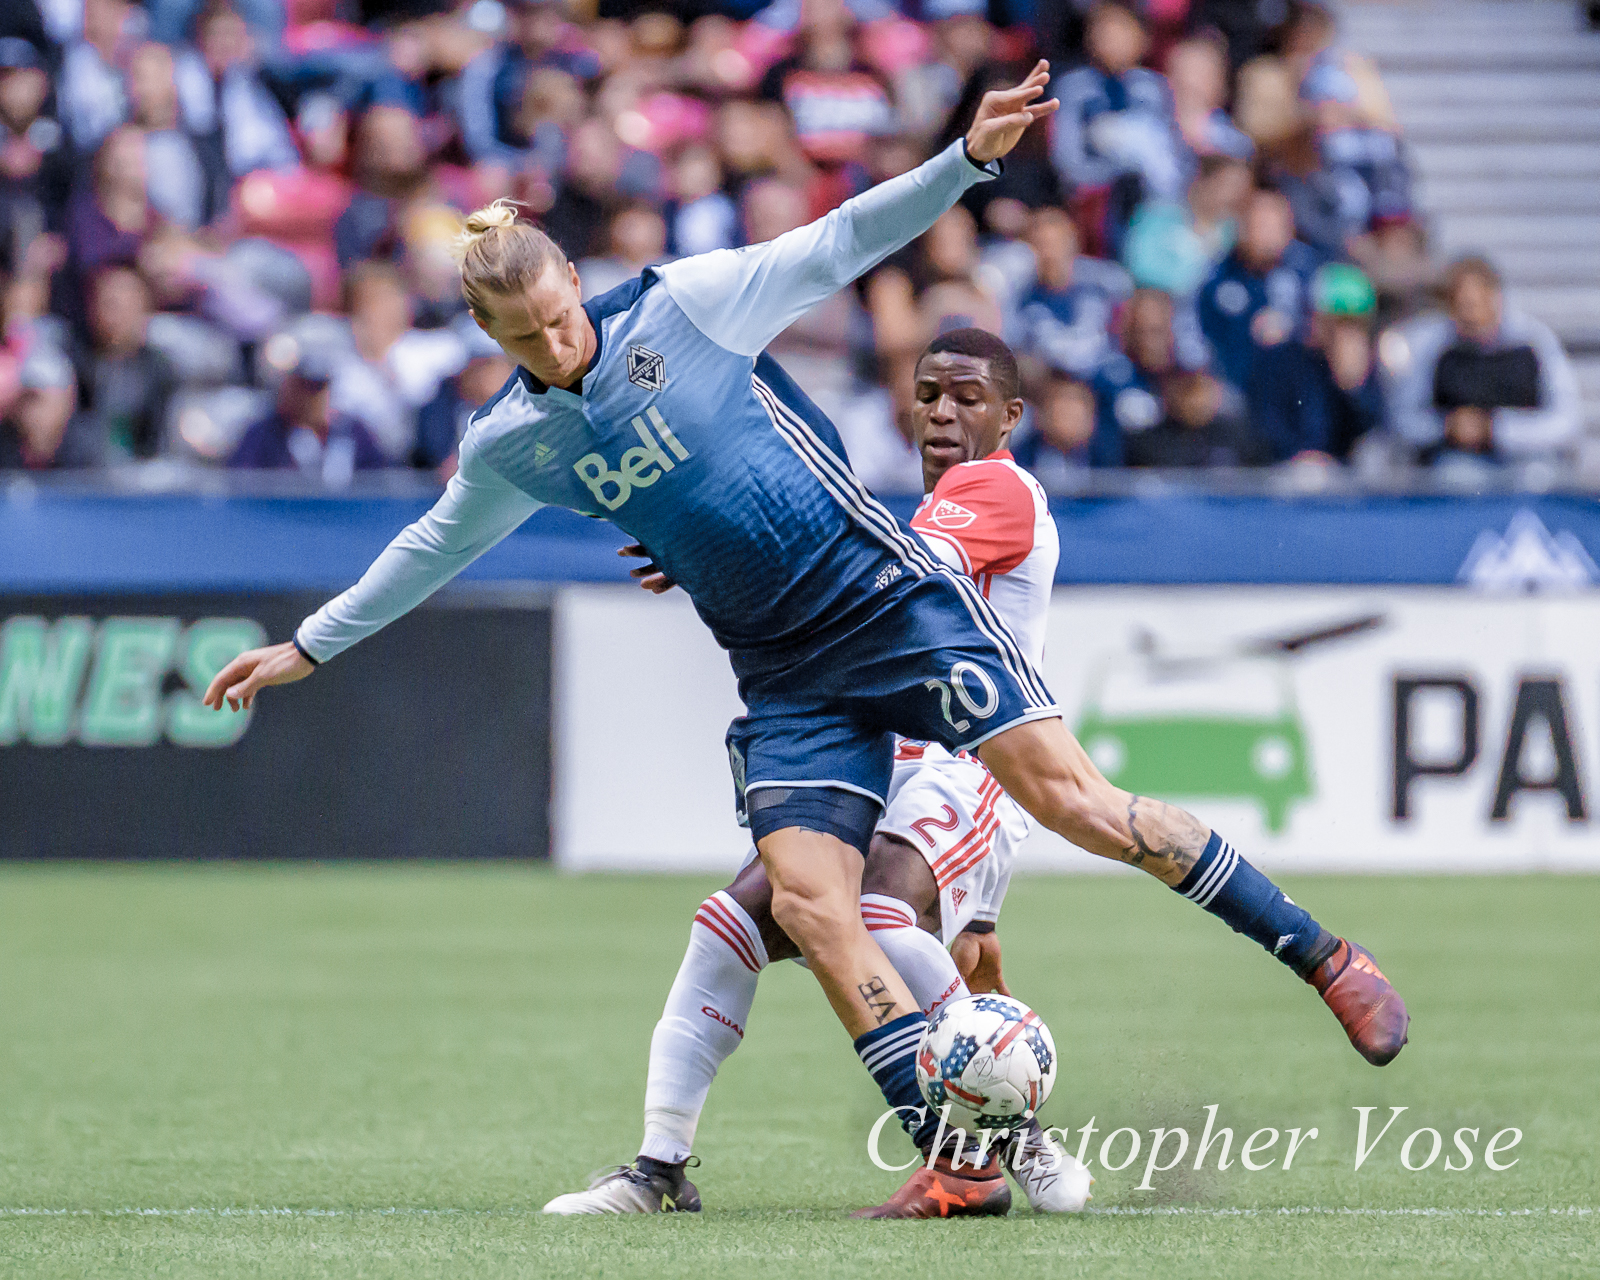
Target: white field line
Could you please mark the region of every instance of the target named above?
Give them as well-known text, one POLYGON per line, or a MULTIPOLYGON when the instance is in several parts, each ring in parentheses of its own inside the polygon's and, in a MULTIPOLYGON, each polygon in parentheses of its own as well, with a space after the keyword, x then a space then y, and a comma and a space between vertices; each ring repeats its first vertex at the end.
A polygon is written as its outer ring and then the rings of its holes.
POLYGON ((1297 1206, 1257 1208, 1224 1208, 1171 1206, 1153 1207, 1110 1206, 1101 1208, 1089 1207, 1085 1212, 1108 1216, 1172 1216, 1233 1217, 1319 1215, 1325 1216, 1388 1217, 1424 1216, 1453 1217, 1588 1216, 1600 1211, 1589 1207, 1501 1209, 1449 1207, 1390 1208, 1364 1208, 1313 1206, 1297 1206))
MULTIPOLYGON (((241 1207, 204 1206, 177 1208, 86 1208, 0 1207, 0 1218, 125 1218, 136 1217, 163 1218, 354 1218, 366 1216, 417 1217, 534 1217, 543 1215, 536 1209, 471 1209, 411 1207, 333 1208, 241 1207)), ((1089 1207, 1085 1212, 1092 1216, 1171 1217, 1225 1218, 1230 1217, 1311 1216, 1390 1217, 1585 1217, 1600 1213, 1600 1209, 1588 1207, 1516 1208, 1428 1207, 1382 1208, 1303 1206, 1251 1208, 1184 1207, 1180 1206, 1142 1207, 1089 1207)))

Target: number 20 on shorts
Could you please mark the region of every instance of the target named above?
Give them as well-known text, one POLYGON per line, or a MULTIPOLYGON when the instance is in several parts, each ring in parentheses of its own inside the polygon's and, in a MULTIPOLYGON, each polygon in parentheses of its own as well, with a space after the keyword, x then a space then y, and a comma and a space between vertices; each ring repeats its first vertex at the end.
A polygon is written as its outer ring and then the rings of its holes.
POLYGON ((964 718, 958 719, 952 714, 952 693, 970 715, 979 720, 987 719, 998 709, 999 693, 991 679, 977 664, 964 660, 956 662, 951 668, 948 682, 936 679, 925 680, 925 687, 939 692, 943 717, 958 732, 967 732, 971 722, 964 718), (977 686, 982 695, 981 701, 975 699, 969 687, 969 681, 977 686))

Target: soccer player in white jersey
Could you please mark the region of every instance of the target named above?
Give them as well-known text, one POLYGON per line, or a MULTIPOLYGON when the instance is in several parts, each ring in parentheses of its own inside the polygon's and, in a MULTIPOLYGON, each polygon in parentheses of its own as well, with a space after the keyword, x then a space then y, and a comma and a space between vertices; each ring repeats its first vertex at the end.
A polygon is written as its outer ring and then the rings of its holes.
MULTIPOLYGON (((1017 849, 1029 833, 1029 819, 971 753, 952 754, 936 743, 900 739, 885 810, 873 839, 863 875, 862 918, 926 1015, 973 989, 1005 992, 995 929, 1017 849)), ((937 338, 916 362, 912 438, 922 458, 925 496, 911 524, 949 565, 975 579, 1036 664, 1043 655, 1046 618, 1059 552, 1058 533, 1039 482, 1016 465, 1004 448, 1023 411, 1015 356, 1000 339, 981 329, 960 329, 937 338)), ((645 1105, 645 1136, 636 1163, 606 1172, 586 1190, 557 1197, 545 1206, 546 1213, 581 1214, 699 1211, 699 1190, 684 1176, 698 1122, 715 1072, 742 1041, 761 971, 768 963, 801 955, 771 918, 771 889, 759 861, 749 860, 729 887, 706 900, 697 910, 688 947, 652 1040, 645 1105)), ((1051 1140, 1035 1120, 989 1157, 968 1160, 985 1175, 952 1179, 932 1151, 897 1196, 869 1216, 920 1217, 1005 1213, 1011 1202, 1002 1167, 1010 1169, 1036 1211, 1069 1212, 1083 1208, 1091 1181, 1086 1169, 1051 1140)), ((646 589, 659 593, 675 585, 652 565, 632 571, 646 589)))
POLYGON ((763 244, 676 260, 584 303, 575 270, 549 238, 500 204, 467 218, 461 283, 473 317, 518 365, 503 390, 474 415, 459 449, 459 467, 436 506, 392 541, 359 582, 302 622, 289 641, 240 654, 206 689, 210 707, 249 705, 264 687, 298 680, 417 605, 546 504, 613 521, 683 587, 732 663, 746 710, 727 734, 739 820, 749 825, 773 890, 772 915, 800 949, 889 1106, 916 1106, 914 1055, 926 1017, 858 914, 862 864, 889 786, 895 733, 974 753, 1028 814, 1088 852, 1136 865, 1266 948, 1321 994, 1360 1053, 1381 1066, 1401 1050, 1409 1021, 1403 1002, 1366 952, 1325 930, 1205 825, 1180 808, 1112 786, 1072 736, 1038 673, 973 581, 947 567, 851 475, 836 429, 763 349, 802 314, 920 235, 972 185, 998 176, 999 159, 1058 104, 1042 99, 1049 69, 1041 62, 1017 88, 984 94, 967 134, 921 166, 853 198, 824 218, 763 244))

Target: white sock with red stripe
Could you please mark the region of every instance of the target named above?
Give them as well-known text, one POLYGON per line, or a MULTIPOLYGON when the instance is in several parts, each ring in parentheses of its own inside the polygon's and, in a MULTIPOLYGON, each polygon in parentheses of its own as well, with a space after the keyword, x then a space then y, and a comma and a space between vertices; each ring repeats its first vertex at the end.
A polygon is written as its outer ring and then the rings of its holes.
POLYGON ((687 950, 652 1037, 645 1103, 645 1136, 639 1155, 669 1163, 680 1163, 690 1156, 696 1129, 711 1083, 722 1062, 740 1045, 761 970, 769 961, 756 924, 728 893, 719 891, 706 900, 696 913, 687 950))
POLYGON ((867 927, 907 986, 924 1014, 931 1015, 935 1009, 949 999, 965 996, 969 993, 951 956, 935 936, 918 927, 915 909, 901 900, 881 894, 863 894, 861 900, 861 913, 867 927))

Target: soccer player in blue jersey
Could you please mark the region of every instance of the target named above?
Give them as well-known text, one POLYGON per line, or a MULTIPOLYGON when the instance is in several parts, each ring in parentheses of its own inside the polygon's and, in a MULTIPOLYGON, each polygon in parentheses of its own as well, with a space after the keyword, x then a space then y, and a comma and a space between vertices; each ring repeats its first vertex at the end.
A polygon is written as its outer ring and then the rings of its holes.
MULTIPOLYGON (((865 864, 861 912, 868 929, 929 1017, 947 1000, 1004 989, 996 927, 1017 850, 1029 833, 1030 822, 971 755, 953 756, 932 744, 898 741, 888 800, 865 864)), ((915 365, 911 437, 921 457, 925 497, 911 525, 952 568, 973 578, 1032 659, 1042 657, 1046 616, 1059 553, 1057 530, 1042 490, 1014 461, 1005 446, 1024 409, 1015 357, 998 336, 972 328, 947 331, 924 351, 915 365)), ((719 1066, 742 1044, 761 975, 771 963, 801 955, 771 918, 771 885, 754 850, 730 885, 705 899, 695 913, 687 948, 651 1039, 644 1105, 644 1136, 635 1162, 602 1172, 584 1190, 557 1196, 544 1206, 549 1214, 621 1214, 696 1209, 699 1190, 684 1177, 703 1108, 719 1066)), ((968 1138, 960 1178, 952 1182, 931 1151, 894 1197, 856 1216, 927 1217, 1009 1211, 1008 1170, 1036 1212, 1079 1212, 1087 1203, 1092 1177, 1034 1118, 992 1144, 1001 1160, 987 1159, 968 1138)), ((654 565, 632 571, 644 589, 660 594, 674 586, 654 565)), ((938 1138, 941 1148, 963 1141, 953 1126, 938 1138)))
POLYGON ((477 321, 520 367, 500 392, 474 416, 460 448, 460 467, 435 507, 393 541, 358 583, 304 621, 290 641, 241 654, 207 687, 208 706, 249 706, 263 687, 297 680, 412 608, 544 505, 558 505, 615 522, 685 591, 731 660, 747 712, 730 726, 728 746, 741 821, 748 823, 772 887, 772 917, 798 946, 891 1107, 918 1106, 913 1060, 925 1017, 859 916, 860 875, 891 772, 893 733, 975 752, 1010 795, 1036 819, 1086 851, 1139 866, 1264 946, 1321 992, 1362 1054, 1381 1065, 1400 1051, 1408 1020, 1402 1001, 1365 952, 1326 931, 1191 814, 1111 786, 1067 729, 1041 680, 971 580, 948 569, 850 474, 836 430, 762 349, 800 315, 921 234, 973 184, 997 176, 999 161, 1056 103, 1042 99, 1049 69, 1041 62, 1017 88, 985 94, 967 135, 921 166, 768 243, 678 260, 584 304, 575 270, 546 235, 497 204, 468 218, 462 265, 463 292, 477 321))

